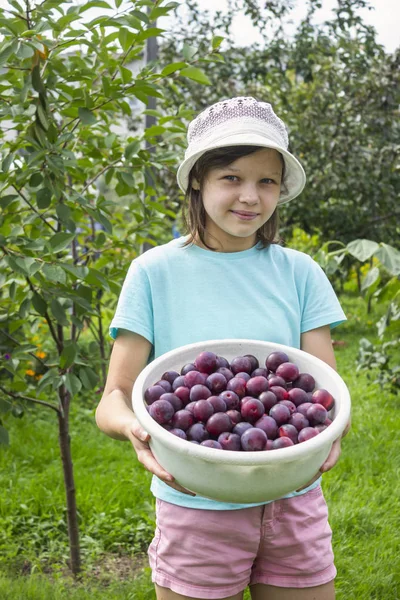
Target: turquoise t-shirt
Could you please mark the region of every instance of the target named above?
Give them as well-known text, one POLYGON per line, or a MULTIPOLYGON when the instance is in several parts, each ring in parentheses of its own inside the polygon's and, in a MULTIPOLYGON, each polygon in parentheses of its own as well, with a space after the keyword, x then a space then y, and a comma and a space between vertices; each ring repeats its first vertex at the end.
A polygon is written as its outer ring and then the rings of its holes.
MULTIPOLYGON (((274 244, 262 250, 258 245, 244 251, 228 253, 215 252, 192 245, 183 247, 184 237, 147 251, 132 262, 122 288, 115 315, 110 326, 110 334, 115 339, 119 329, 126 329, 142 335, 153 344, 153 358, 181 346, 206 340, 230 338, 263 340, 300 348, 301 333, 326 325, 336 326, 346 319, 332 286, 320 266, 306 254, 274 244)), ((192 497, 178 492, 154 476, 152 481, 151 490, 156 497, 171 503, 192 508, 220 510, 237 509, 261 504, 233 504, 219 502, 198 496, 192 497)), ((290 494, 284 497, 302 494, 319 484, 320 480, 302 492, 290 494)))

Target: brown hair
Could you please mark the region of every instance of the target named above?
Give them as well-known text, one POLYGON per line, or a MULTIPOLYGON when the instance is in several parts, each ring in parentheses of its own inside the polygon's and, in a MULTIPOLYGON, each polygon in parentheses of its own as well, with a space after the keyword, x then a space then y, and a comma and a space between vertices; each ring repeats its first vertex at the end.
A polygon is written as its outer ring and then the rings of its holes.
MULTIPOLYGON (((182 210, 183 221, 186 230, 185 233, 189 235, 189 239, 185 242, 184 246, 191 245, 198 237, 204 246, 211 250, 216 250, 205 242, 205 234, 206 214, 203 203, 202 195, 202 191, 206 177, 211 169, 225 167, 231 164, 236 160, 240 158, 254 153, 264 148, 257 146, 231 146, 208 151, 200 157, 190 171, 188 178, 188 185, 182 210), (194 178, 198 181, 200 189, 194 189, 192 186, 194 178)), ((256 231, 256 240, 260 242, 261 248, 265 248, 269 245, 278 241, 276 238, 278 229, 278 213, 277 207, 267 222, 256 231)), ((284 182, 285 170, 285 164, 281 154, 282 164, 282 182, 284 182)))

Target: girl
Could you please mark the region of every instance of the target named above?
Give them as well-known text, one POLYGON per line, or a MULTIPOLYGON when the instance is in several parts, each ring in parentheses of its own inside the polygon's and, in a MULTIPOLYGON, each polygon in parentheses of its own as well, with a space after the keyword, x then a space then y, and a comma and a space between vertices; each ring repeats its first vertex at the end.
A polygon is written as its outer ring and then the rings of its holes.
MULTIPOLYGON (((141 463, 154 475, 150 489, 156 498, 157 528, 148 552, 158 600, 209 599, 242 600, 244 590, 249 584, 252 600, 333 600, 335 570, 326 505, 320 486, 321 472, 304 488, 274 502, 246 505, 222 503, 199 497, 179 486, 156 461, 148 446, 149 435, 139 426, 131 408, 131 392, 135 379, 150 359, 182 345, 210 339, 239 338, 266 340, 302 349, 336 367, 329 329, 343 321, 345 317, 333 290, 323 271, 308 255, 282 247, 276 243, 278 205, 293 199, 300 194, 305 184, 305 174, 299 162, 288 150, 288 137, 285 125, 275 114, 270 104, 246 97, 218 102, 200 113, 189 126, 187 151, 178 171, 178 184, 186 195, 186 218, 188 235, 148 251, 133 261, 126 277, 111 328, 111 335, 115 339, 105 391, 96 412, 96 421, 102 431, 113 438, 131 442, 141 463)), ((331 469, 339 458, 341 443, 337 440, 320 472, 331 469)))

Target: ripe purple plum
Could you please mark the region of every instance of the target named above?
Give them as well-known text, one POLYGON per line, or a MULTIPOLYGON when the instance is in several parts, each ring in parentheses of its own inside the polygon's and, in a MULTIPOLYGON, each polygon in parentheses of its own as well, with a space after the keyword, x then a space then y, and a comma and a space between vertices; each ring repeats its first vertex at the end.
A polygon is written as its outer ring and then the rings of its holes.
POLYGON ((244 451, 260 451, 265 450, 266 445, 267 441, 267 434, 262 430, 254 427, 245 431, 240 438, 241 446, 244 451))
POLYGON ((296 407, 294 403, 289 400, 283 400, 278 403, 281 404, 286 405, 289 410, 291 415, 296 412, 296 407))
POLYGON ((234 425, 242 421, 242 417, 240 412, 237 410, 232 409, 227 411, 226 412, 226 413, 229 417, 234 425))
POLYGON ((178 411, 173 415, 172 420, 172 424, 173 428, 182 429, 180 430, 186 431, 194 424, 195 420, 193 413, 191 411, 184 409, 178 411))
POLYGON ((292 425, 299 431, 304 428, 309 426, 309 422, 305 415, 302 414, 298 412, 296 412, 290 416, 288 423, 292 425))
POLYGON ((172 434, 182 439, 187 440, 187 438, 186 434, 182 429, 176 428, 172 428, 170 431, 172 434))
POLYGON ((268 369, 260 367, 256 369, 251 373, 251 377, 256 377, 261 376, 267 378, 269 374, 269 373, 268 369))
POLYGON ((268 450, 272 450, 273 448, 273 440, 269 439, 268 438, 265 448, 266 452, 268 450))
POLYGON ((278 399, 274 393, 270 391, 266 391, 261 394, 260 395, 258 399, 263 403, 265 410, 267 414, 272 407, 273 406, 278 403, 278 399))
POLYGON ((184 377, 184 385, 190 389, 194 386, 197 385, 204 385, 207 377, 198 371, 189 371, 184 377))
POLYGON ((174 392, 174 393, 177 397, 181 399, 183 406, 185 406, 189 403, 190 399, 190 389, 184 386, 179 386, 174 392))
POLYGON ((247 357, 243 356, 238 356, 231 361, 230 366, 231 371, 236 375, 238 373, 243 371, 249 374, 251 374, 251 372, 255 369, 252 369, 252 364, 251 360, 247 357))
POLYGON ((318 389, 313 392, 312 397, 312 402, 316 404, 320 404, 328 411, 332 409, 334 405, 334 399, 328 391, 324 389, 318 389))
POLYGON ((216 449, 222 449, 222 447, 220 443, 215 440, 209 439, 208 440, 204 440, 200 445, 216 449))
POLYGON ((196 371, 198 370, 194 364, 192 363, 187 363, 182 367, 181 372, 180 374, 184 376, 185 375, 189 372, 192 371, 196 371))
POLYGON ((258 368, 259 368, 259 362, 257 358, 253 355, 249 354, 245 354, 244 357, 249 359, 251 363, 252 367, 252 371, 253 371, 258 368))
POLYGON ((307 410, 312 406, 312 403, 311 402, 307 402, 302 404, 297 407, 297 412, 304 415, 306 418, 307 414, 307 410))
POLYGON ((294 445, 294 442, 288 437, 283 436, 285 437, 279 437, 274 440, 273 441, 272 445, 272 449, 279 449, 289 447, 294 445))
POLYGON ((279 376, 274 373, 270 373, 267 378, 270 389, 273 386, 278 386, 282 387, 286 390, 287 383, 283 378, 279 376))
POLYGON ((175 392, 178 387, 186 387, 185 384, 184 376, 182 375, 178 377, 177 377, 172 384, 172 391, 175 392))
POLYGON ((171 403, 166 400, 155 400, 150 406, 149 414, 156 422, 160 424, 164 424, 168 422, 173 416, 175 411, 171 403))
POLYGON ((295 379, 293 383, 294 387, 302 389, 306 392, 311 392, 314 390, 315 386, 315 380, 313 376, 307 373, 300 373, 296 380, 295 379))
POLYGON ((172 385, 166 380, 162 380, 157 381, 155 385, 158 385, 162 387, 167 393, 172 391, 172 385))
POLYGON ((322 424, 318 424, 313 427, 320 433, 326 429, 327 427, 326 425, 322 424))
POLYGON ((180 410, 183 408, 183 404, 180 398, 179 397, 172 393, 164 393, 161 397, 160 395, 160 400, 166 400, 171 403, 173 407, 175 412, 180 410))
POLYGON ((298 366, 291 362, 285 362, 278 366, 276 370, 276 375, 281 377, 287 382, 292 382, 297 379, 299 375, 299 371, 298 366))
POLYGON ((227 380, 223 374, 215 372, 210 374, 206 380, 206 386, 211 390, 212 394, 218 394, 226 389, 227 384, 227 380))
POLYGON ((259 376, 255 376, 257 377, 252 377, 247 381, 246 386, 246 393, 251 396, 258 397, 264 392, 268 391, 269 387, 269 382, 265 377, 259 376))
POLYGON ((173 381, 180 375, 177 371, 171 370, 170 371, 166 371, 162 376, 161 378, 162 380, 166 380, 168 382, 172 385, 173 381))
POLYGON ((296 387, 294 387, 289 390, 288 391, 288 400, 289 400, 294 403, 296 407, 303 403, 307 402, 308 400, 307 394, 303 389, 296 387))
POLYGON ((196 420, 200 422, 206 423, 210 417, 214 414, 214 409, 212 405, 204 399, 201 399, 196 402, 193 410, 193 414, 196 420))
POLYGON ((312 426, 322 423, 326 420, 327 416, 327 411, 323 405, 316 403, 311 406, 307 411, 306 416, 312 426))
POLYGON ((195 404, 197 403, 195 402, 190 402, 185 406, 185 410, 187 410, 193 414, 195 404))
POLYGON ((228 381, 234 377, 234 375, 230 369, 225 367, 221 367, 217 369, 216 373, 220 373, 221 374, 225 377, 226 381, 228 381))
POLYGON ((288 392, 284 387, 280 386, 277 386, 273 385, 275 386, 271 386, 269 391, 270 391, 276 395, 278 401, 287 400, 289 396, 288 397, 288 392))
POLYGON ((228 368, 229 370, 229 361, 224 357, 217 355, 217 370, 220 368, 228 368))
POLYGON ((244 379, 247 383, 250 378, 251 378, 250 374, 249 374, 245 372, 240 372, 235 375, 235 377, 236 377, 244 379))
POLYGON ((288 423, 290 416, 290 412, 288 408, 284 405, 280 404, 276 404, 270 409, 269 414, 276 422, 279 426, 288 423))
POLYGON ((242 436, 244 432, 248 429, 253 428, 253 425, 247 422, 243 421, 241 421, 234 426, 232 432, 240 436, 242 436))
POLYGON ((241 414, 244 420, 254 424, 265 412, 264 406, 261 401, 255 398, 250 397, 244 402, 242 402, 241 409, 241 414))
POLYGON ((148 405, 152 404, 159 399, 161 395, 165 393, 165 389, 161 386, 157 385, 152 385, 154 386, 151 386, 145 390, 144 397, 148 405))
POLYGON ((198 442, 199 444, 209 438, 210 436, 203 423, 194 423, 187 431, 187 436, 189 440, 198 442))
POLYGON ((200 384, 197 384, 190 388, 190 401, 206 400, 208 398, 212 395, 210 390, 209 389, 209 388, 204 385, 200 384))
POLYGON ((225 388, 229 391, 233 391, 236 394, 241 398, 245 396, 246 392, 246 381, 243 379, 235 376, 235 377, 227 382, 227 388, 225 388))
POLYGON ((234 433, 228 432, 222 432, 218 437, 218 442, 220 443, 223 450, 239 451, 241 447, 240 440, 241 440, 240 436, 234 433))
POLYGON ((210 396, 207 400, 213 407, 215 413, 220 412, 226 412, 227 409, 225 401, 219 396, 210 396))
POLYGON ((240 404, 240 398, 235 392, 227 390, 220 393, 219 397, 223 399, 226 404, 227 410, 236 410, 239 408, 240 404))
POLYGON ((264 415, 254 423, 254 426, 264 431, 269 439, 276 439, 278 432, 278 426, 274 418, 268 415, 264 415))
POLYGON ((301 443, 306 441, 316 436, 319 432, 313 427, 305 427, 299 432, 298 437, 298 442, 301 443))
POLYGON ((207 351, 203 351, 195 358, 194 364, 199 371, 205 373, 210 374, 216 370, 217 366, 217 356, 212 352, 207 351))
POLYGON ((229 416, 226 413, 220 412, 214 414, 210 416, 206 423, 206 429, 211 436, 218 437, 222 433, 232 431, 233 424, 229 416))
POLYGON ((288 437, 295 444, 297 443, 298 439, 298 431, 295 426, 292 425, 288 423, 283 425, 278 429, 278 436, 281 437, 288 437))
POLYGON ((266 359, 265 364, 268 370, 275 372, 276 370, 282 363, 289 362, 289 358, 287 354, 283 352, 277 351, 279 352, 274 352, 270 353, 266 359))

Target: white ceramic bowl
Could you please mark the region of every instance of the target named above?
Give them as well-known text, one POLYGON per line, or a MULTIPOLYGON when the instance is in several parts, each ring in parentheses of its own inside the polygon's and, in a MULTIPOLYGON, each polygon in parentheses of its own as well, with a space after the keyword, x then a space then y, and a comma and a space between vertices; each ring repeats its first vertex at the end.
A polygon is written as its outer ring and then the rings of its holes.
POLYGON ((221 501, 239 503, 254 503, 277 499, 307 484, 316 474, 328 456, 334 440, 341 436, 350 417, 350 396, 347 386, 337 372, 319 359, 300 350, 282 345, 262 341, 239 339, 211 340, 184 346, 164 354, 153 361, 138 376, 132 392, 132 406, 139 422, 150 435, 150 447, 158 462, 183 486, 199 495, 221 501), (300 372, 309 372, 315 379, 317 388, 327 389, 335 399, 335 405, 329 416, 334 420, 330 426, 315 437, 307 441, 287 448, 256 452, 238 452, 215 449, 193 444, 170 433, 159 425, 149 414, 145 406, 144 391, 160 379, 164 372, 171 370, 180 371, 184 364, 191 362, 205 349, 224 357, 229 361, 239 355, 252 354, 258 358, 260 366, 264 366, 266 357, 273 351, 284 351, 299 368, 300 372))

